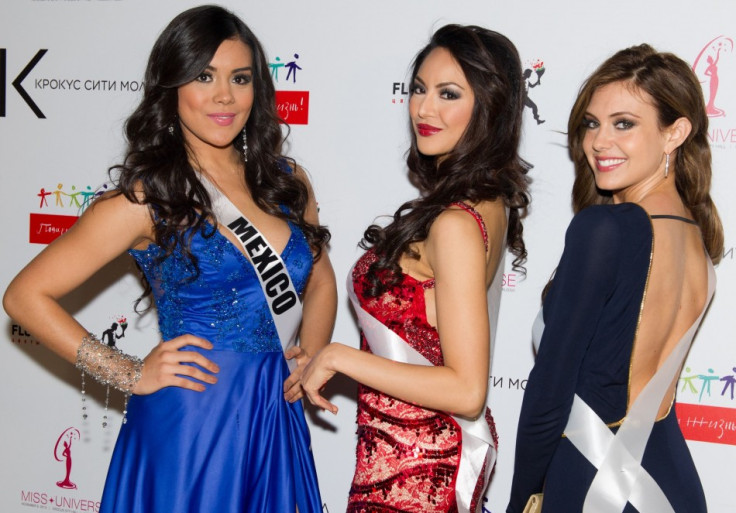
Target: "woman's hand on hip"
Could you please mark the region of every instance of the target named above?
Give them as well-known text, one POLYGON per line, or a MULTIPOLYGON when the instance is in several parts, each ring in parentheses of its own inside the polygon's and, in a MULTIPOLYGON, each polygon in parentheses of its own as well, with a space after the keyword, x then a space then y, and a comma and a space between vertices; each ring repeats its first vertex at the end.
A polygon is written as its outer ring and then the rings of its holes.
POLYGON ((195 351, 180 350, 186 346, 198 347, 210 351, 214 346, 208 341, 190 334, 186 334, 168 341, 160 343, 145 357, 140 379, 133 388, 132 393, 139 395, 147 395, 166 387, 173 386, 200 392, 206 389, 205 383, 210 384, 215 384, 218 378, 212 374, 220 371, 219 367, 200 353, 195 351))

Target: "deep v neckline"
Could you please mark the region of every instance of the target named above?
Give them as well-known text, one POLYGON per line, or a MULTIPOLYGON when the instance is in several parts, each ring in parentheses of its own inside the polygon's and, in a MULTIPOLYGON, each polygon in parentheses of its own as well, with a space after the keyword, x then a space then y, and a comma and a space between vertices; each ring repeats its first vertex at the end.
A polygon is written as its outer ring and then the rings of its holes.
MULTIPOLYGON (((207 224, 213 228, 215 233, 225 241, 229 247, 249 264, 252 269, 253 263, 244 252, 231 240, 223 233, 222 233, 218 227, 221 223, 216 226, 207 220, 207 224)), ((284 261, 284 256, 294 241, 295 233, 291 222, 287 221, 290 232, 289 238, 287 240, 286 244, 282 250, 278 253, 280 258, 284 261)))
MULTIPOLYGON (((235 210, 254 227, 278 255, 282 257, 292 242, 295 233, 291 221, 285 220, 289 231, 289 235, 284 246, 281 250, 277 250, 271 243, 269 238, 260 229, 257 224, 250 220, 245 214, 215 182, 202 173, 197 173, 200 181, 206 189, 210 187, 222 196, 226 201, 230 203, 235 210)), ((219 227, 223 225, 223 229, 230 229, 216 217, 218 213, 214 212, 216 224, 206 220, 207 224, 214 227, 215 231, 228 242, 231 247, 245 259, 252 266, 252 262, 244 250, 229 238, 219 227)), ((210 197, 210 200, 215 203, 214 198, 210 197)), ((270 214, 263 212, 267 215, 270 214)))

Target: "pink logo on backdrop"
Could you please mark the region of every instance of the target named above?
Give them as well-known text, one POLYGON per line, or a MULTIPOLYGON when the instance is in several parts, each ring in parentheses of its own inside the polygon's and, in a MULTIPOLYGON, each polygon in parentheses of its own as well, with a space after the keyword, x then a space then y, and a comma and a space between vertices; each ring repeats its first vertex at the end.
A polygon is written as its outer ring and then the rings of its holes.
POLYGON ((724 110, 716 106, 716 101, 719 88, 719 66, 721 62, 721 57, 725 54, 733 52, 734 44, 733 39, 723 36, 719 36, 714 39, 705 45, 698 55, 693 65, 693 70, 703 86, 706 103, 706 109, 708 117, 721 117, 727 115, 724 110))
POLYGON ((65 476, 63 480, 55 482, 57 486, 64 489, 76 489, 77 485, 71 481, 70 477, 72 468, 72 444, 74 440, 80 440, 80 431, 73 427, 69 427, 58 437, 54 450, 54 457, 57 461, 65 463, 65 476))

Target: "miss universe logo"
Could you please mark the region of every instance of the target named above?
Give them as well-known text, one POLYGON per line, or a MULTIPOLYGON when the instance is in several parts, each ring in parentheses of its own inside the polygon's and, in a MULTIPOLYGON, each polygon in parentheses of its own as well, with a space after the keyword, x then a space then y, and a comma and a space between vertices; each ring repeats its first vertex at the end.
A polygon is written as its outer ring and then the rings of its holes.
POLYGON ((733 52, 734 44, 733 39, 723 36, 718 36, 703 47, 694 62, 693 66, 693 70, 703 86, 703 90, 706 103, 706 112, 709 117, 722 117, 726 115, 725 111, 717 106, 717 97, 719 90, 719 65, 723 56, 733 52))
POLYGON ((63 479, 56 482, 57 486, 64 489, 76 489, 77 485, 70 480, 72 466, 72 447, 73 441, 80 439, 80 433, 78 429, 71 427, 65 430, 58 438, 54 448, 54 457, 57 461, 65 463, 65 475, 63 479))
POLYGON ((20 490, 20 506, 30 508, 68 513, 99 512, 100 504, 99 498, 79 497, 78 485, 71 480, 73 455, 76 444, 81 438, 79 429, 70 426, 62 432, 54 445, 53 456, 57 462, 63 463, 63 478, 55 482, 57 488, 56 491, 41 488, 20 490))

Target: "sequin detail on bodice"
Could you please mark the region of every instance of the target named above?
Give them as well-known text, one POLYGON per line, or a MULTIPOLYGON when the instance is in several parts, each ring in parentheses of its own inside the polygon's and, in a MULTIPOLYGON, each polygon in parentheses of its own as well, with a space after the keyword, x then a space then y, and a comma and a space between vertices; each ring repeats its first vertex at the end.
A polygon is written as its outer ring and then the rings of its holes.
MULTIPOLYGON (((459 462, 462 437, 460 428, 448 413, 423 408, 397 399, 364 386, 360 386, 358 397, 356 470, 350 492, 347 512, 448 512, 457 511, 454 489, 459 462)), ((401 337, 435 366, 444 365, 438 331, 426 321, 425 291, 434 286, 434 280, 420 281, 401 272, 399 281, 377 297, 368 297, 365 292, 368 286, 366 275, 370 267, 378 258, 371 249, 356 262, 352 277, 356 296, 365 310, 401 337)), ((488 410, 486 416, 495 440, 495 426, 488 410)), ((361 350, 370 351, 364 336, 361 336, 361 350)), ((381 279, 385 284, 389 281, 387 275, 381 279)), ((479 214, 468 211, 479 219, 479 214)), ((474 502, 480 499, 477 492, 474 502)))
MULTIPOLYGON (((186 333, 197 335, 212 342, 216 350, 228 350, 253 353, 283 351, 274 324, 253 266, 231 242, 216 229, 210 238, 197 231, 191 239, 191 252, 198 258, 199 274, 179 249, 163 260, 159 258, 164 251, 153 243, 143 250, 130 250, 130 254, 135 258, 151 286, 157 309, 159 326, 164 341, 186 333)), ((281 255, 298 293, 302 294, 312 266, 312 255, 306 239, 297 226, 290 224, 291 236, 281 255)))

